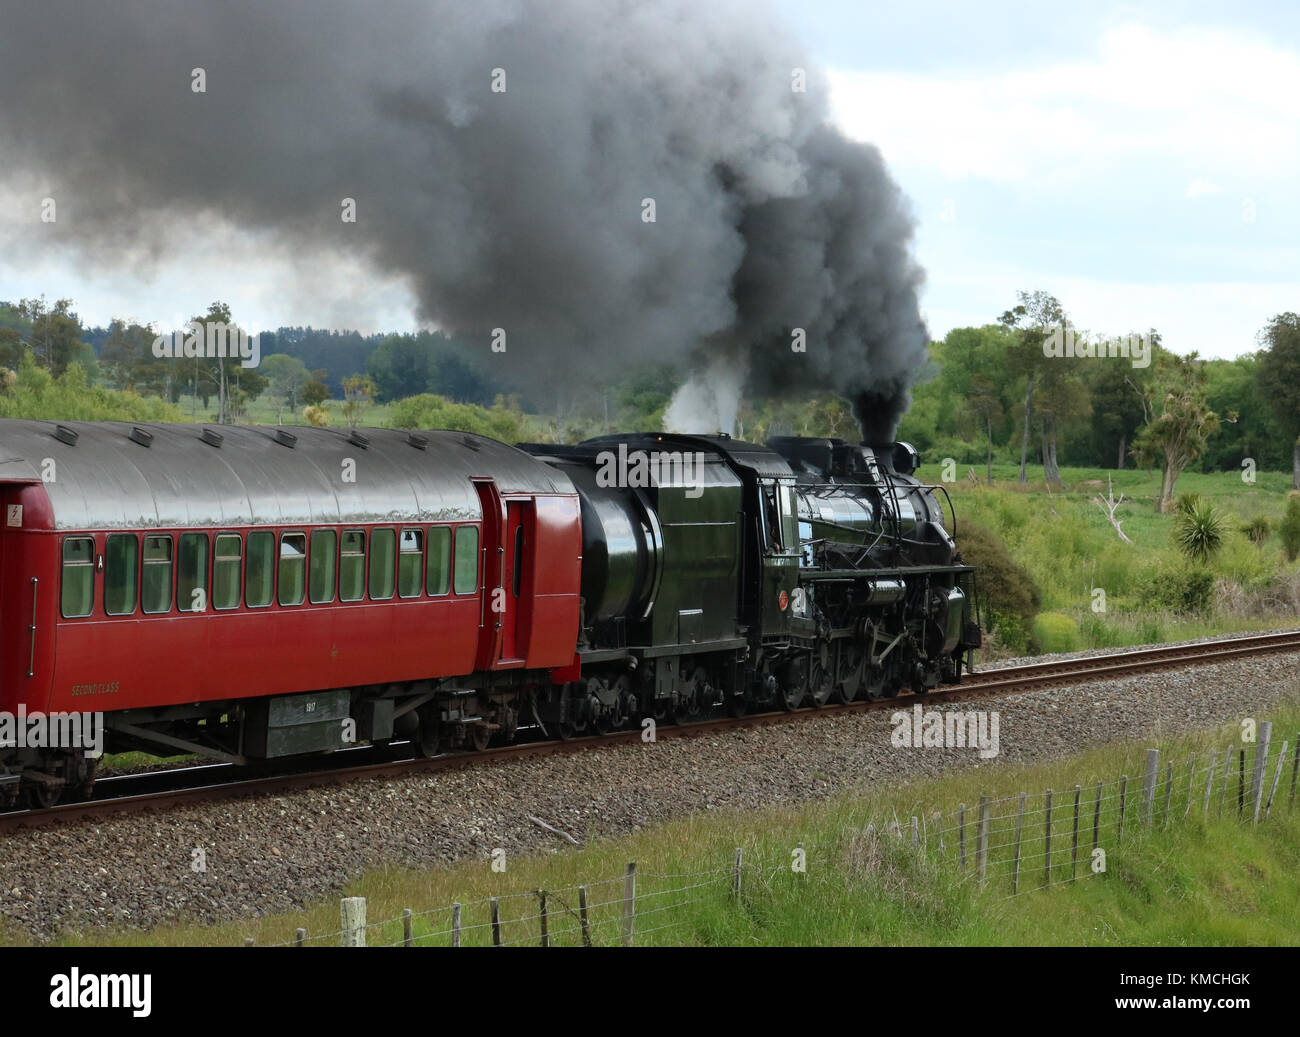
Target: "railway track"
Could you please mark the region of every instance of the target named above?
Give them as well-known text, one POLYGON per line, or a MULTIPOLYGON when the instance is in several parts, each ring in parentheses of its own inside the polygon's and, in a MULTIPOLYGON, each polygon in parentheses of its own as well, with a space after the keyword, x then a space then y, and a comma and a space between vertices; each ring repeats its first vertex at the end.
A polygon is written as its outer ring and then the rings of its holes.
MULTIPOLYGON (((333 753, 294 771, 249 775, 248 769, 226 764, 203 765, 100 778, 92 800, 43 809, 21 810, 0 814, 0 832, 99 818, 114 814, 168 809, 175 806, 265 794, 371 778, 398 777, 641 741, 640 729, 561 740, 540 739, 482 751, 449 754, 429 759, 402 754, 406 742, 382 749, 366 746, 333 753)), ((726 731, 859 712, 894 709, 905 703, 939 704, 997 697, 1076 683, 1227 661, 1253 655, 1300 651, 1300 630, 1173 646, 1163 646, 981 671, 968 675, 962 684, 926 694, 704 720, 680 725, 664 723, 656 727, 656 740, 710 735, 726 731)))

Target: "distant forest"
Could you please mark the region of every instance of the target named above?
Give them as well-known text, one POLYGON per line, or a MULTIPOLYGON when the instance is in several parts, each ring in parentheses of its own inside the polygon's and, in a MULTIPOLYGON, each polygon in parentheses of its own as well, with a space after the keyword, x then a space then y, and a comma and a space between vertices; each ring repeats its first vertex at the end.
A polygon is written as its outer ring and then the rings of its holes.
MULTIPOLYGON (((1141 333, 1152 352, 1140 362, 1131 357, 1104 355, 1109 338, 1074 327, 1060 302, 1046 292, 1022 292, 1016 304, 983 326, 955 329, 931 345, 929 362, 913 390, 912 404, 898 433, 932 459, 948 457, 971 467, 1010 462, 1041 467, 1048 481, 1059 481, 1059 465, 1105 468, 1178 466, 1203 471, 1239 469, 1246 461, 1261 469, 1300 471, 1300 315, 1279 313, 1263 324, 1254 351, 1226 360, 1181 356, 1154 329, 1141 333), (1063 330, 1080 343, 1094 343, 1103 356, 1045 356, 1044 342, 1063 330)), ((455 420, 486 420, 495 406, 497 429, 506 412, 535 420, 526 433, 567 440, 605 430, 661 429, 664 409, 686 373, 651 364, 624 372, 615 382, 540 393, 533 387, 508 384, 479 359, 483 348, 437 332, 373 334, 287 326, 261 334, 262 365, 256 370, 221 369, 211 360, 177 362, 152 356, 153 328, 114 320, 108 327, 84 327, 67 299, 49 305, 42 299, 0 304, 0 366, 18 372, 24 358, 58 378, 74 364, 83 369, 87 384, 175 403, 183 397, 201 398, 205 411, 220 393, 228 400, 220 420, 246 420, 250 401, 275 399, 280 413, 300 420, 303 408, 341 400, 404 405, 393 413, 409 417, 460 414, 455 420)), ((854 437, 855 425, 843 400, 826 395, 809 399, 745 400, 734 433, 756 441, 776 433, 854 437)), ((218 302, 196 320, 230 319, 229 309, 218 302)))

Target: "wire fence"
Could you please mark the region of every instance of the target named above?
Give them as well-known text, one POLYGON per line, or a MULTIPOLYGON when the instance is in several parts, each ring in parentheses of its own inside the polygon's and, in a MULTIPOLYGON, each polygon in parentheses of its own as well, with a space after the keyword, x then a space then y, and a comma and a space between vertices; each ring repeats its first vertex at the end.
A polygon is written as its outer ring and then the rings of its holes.
MULTIPOLYGON (((850 855, 871 857, 886 843, 908 850, 933 869, 946 871, 956 881, 1009 898, 1105 872, 1107 855, 1179 820, 1233 817, 1248 824, 1264 823, 1283 801, 1293 811, 1300 768, 1300 737, 1274 744, 1269 723, 1262 722, 1255 742, 1162 761, 1160 750, 1148 750, 1140 773, 1040 793, 980 798, 979 803, 866 825, 848 834, 850 855)), ((309 936, 300 928, 293 939, 273 946, 629 946, 655 934, 688 926, 695 918, 684 910, 708 899, 723 904, 754 884, 768 888, 782 872, 806 875, 811 864, 830 869, 844 866, 843 837, 833 846, 795 847, 788 858, 759 861, 737 849, 730 864, 703 871, 660 873, 639 871, 634 861, 620 874, 557 889, 518 891, 367 922, 365 898, 343 898, 338 930, 309 936)))

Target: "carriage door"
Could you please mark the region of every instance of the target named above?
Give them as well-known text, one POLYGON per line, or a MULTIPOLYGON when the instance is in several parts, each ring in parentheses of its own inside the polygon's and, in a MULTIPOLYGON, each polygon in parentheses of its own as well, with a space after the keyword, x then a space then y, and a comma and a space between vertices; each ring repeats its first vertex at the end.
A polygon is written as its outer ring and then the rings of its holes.
POLYGON ((500 585, 503 591, 501 662, 523 661, 527 654, 528 615, 531 597, 531 582, 529 578, 531 545, 531 500, 507 500, 505 534, 502 540, 502 573, 500 585))

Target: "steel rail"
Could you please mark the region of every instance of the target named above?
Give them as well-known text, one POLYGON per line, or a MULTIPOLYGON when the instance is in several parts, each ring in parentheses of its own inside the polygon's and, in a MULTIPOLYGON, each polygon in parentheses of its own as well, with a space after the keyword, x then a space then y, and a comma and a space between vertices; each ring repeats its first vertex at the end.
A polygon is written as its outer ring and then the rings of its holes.
MULTIPOLYGON (((527 742, 483 751, 455 752, 432 758, 388 759, 345 767, 321 767, 319 758, 314 769, 225 780, 240 770, 232 765, 203 765, 104 778, 96 783, 97 799, 51 807, 0 813, 0 833, 101 818, 115 814, 166 810, 172 807, 372 779, 403 777, 435 772, 641 742, 640 728, 559 740, 527 742), (141 793, 112 793, 114 788, 168 781, 182 786, 141 793)), ((1300 650, 1300 630, 1120 652, 995 669, 970 674, 962 683, 922 694, 710 719, 679 724, 663 723, 656 725, 656 741, 718 734, 722 732, 864 712, 992 698, 1101 679, 1109 680, 1141 673, 1217 663, 1243 657, 1300 650)), ((365 746, 341 753, 376 752, 365 746)))

